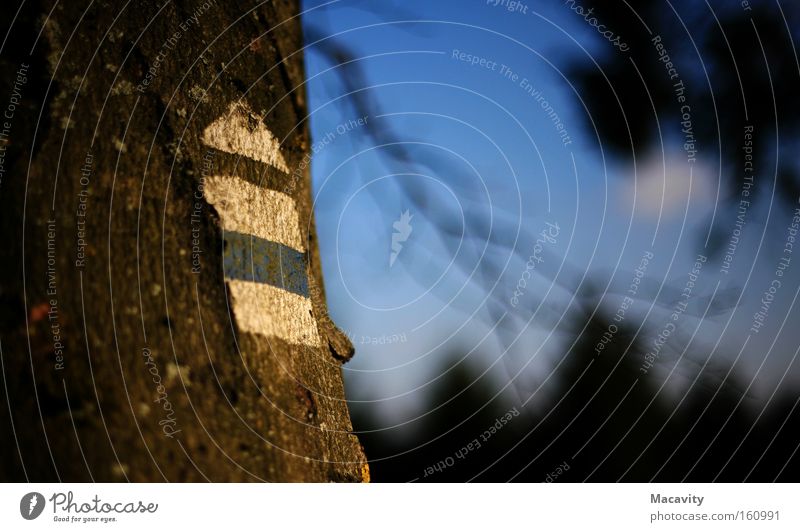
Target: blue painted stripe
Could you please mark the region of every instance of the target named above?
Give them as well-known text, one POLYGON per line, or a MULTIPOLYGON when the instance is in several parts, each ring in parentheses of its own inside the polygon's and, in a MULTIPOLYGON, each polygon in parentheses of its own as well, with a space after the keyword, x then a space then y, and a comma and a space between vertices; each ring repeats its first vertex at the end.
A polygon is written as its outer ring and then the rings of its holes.
POLYGON ((252 235, 231 231, 224 231, 223 262, 224 274, 226 278, 269 284, 305 297, 309 297, 306 254, 285 245, 252 235))

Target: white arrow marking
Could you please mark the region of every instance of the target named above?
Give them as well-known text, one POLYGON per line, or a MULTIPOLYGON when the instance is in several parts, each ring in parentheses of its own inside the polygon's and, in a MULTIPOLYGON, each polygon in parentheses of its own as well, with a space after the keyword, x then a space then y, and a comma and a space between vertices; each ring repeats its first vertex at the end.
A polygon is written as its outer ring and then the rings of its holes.
POLYGON ((212 147, 228 153, 242 155, 272 166, 284 172, 289 173, 288 167, 280 151, 280 143, 262 121, 261 117, 254 113, 247 103, 240 100, 231 104, 227 113, 218 118, 204 130, 202 139, 204 143, 212 147))

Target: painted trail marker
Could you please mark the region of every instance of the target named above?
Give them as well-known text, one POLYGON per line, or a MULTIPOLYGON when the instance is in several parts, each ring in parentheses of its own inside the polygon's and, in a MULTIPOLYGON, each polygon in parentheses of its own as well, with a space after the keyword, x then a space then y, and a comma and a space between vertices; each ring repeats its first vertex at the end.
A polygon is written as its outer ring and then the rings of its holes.
MULTIPOLYGON (((204 187, 205 198, 219 213, 224 233, 223 266, 236 322, 243 331, 280 338, 290 343, 319 347, 322 343, 312 311, 308 282, 305 240, 301 234, 298 211, 294 200, 286 194, 256 185, 233 175, 215 175, 207 178, 204 187)), ((203 142, 213 148, 268 164, 287 174, 289 170, 280 151, 280 143, 246 103, 238 102, 230 106, 228 112, 210 124, 203 133, 203 142)))
POLYGON ((222 151, 247 157, 275 167, 285 173, 289 173, 288 167, 280 151, 280 143, 266 126, 258 115, 254 113, 247 103, 241 100, 231 104, 227 112, 209 125, 203 132, 203 143, 222 151))

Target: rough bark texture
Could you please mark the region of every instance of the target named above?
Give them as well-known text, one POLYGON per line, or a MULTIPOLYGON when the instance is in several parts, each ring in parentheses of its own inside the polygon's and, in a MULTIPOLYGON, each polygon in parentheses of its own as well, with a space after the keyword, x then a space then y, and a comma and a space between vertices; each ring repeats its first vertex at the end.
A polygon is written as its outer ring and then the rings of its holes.
MULTIPOLYGON (((327 319, 311 209, 308 167, 302 162, 308 151, 300 29, 296 2, 144 1, 125 2, 27 2, 19 12, 0 56, 3 72, 0 99, 2 110, 18 94, 8 133, 0 192, 2 219, 2 372, 2 480, 61 481, 248 481, 367 481, 366 459, 352 430, 344 395, 340 365, 352 349, 327 319), (211 176, 231 176, 294 198, 305 243, 308 287, 320 340, 316 346, 244 330, 223 269, 224 219, 202 191, 211 176), (202 133, 237 102, 252 132, 265 125, 279 141, 288 172, 272 164, 209 147, 202 133)), ((2 7, 6 20, 17 5, 2 7)))

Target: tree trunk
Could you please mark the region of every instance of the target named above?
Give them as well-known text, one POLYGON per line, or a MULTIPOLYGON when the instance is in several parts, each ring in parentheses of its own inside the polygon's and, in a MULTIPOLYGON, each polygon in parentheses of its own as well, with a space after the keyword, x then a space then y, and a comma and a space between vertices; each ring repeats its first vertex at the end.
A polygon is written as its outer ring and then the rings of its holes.
MULTIPOLYGON (((40 481, 248 481, 367 481, 366 459, 352 429, 343 390, 341 366, 353 349, 327 317, 311 204, 302 45, 297 2, 146 1, 102 3, 86 1, 25 3, 12 23, 0 57, 4 74, 0 87, 0 150, 0 209, 2 213, 2 374, 2 479, 40 481)), ((10 20, 18 6, 5 6, 3 15, 10 20)))

